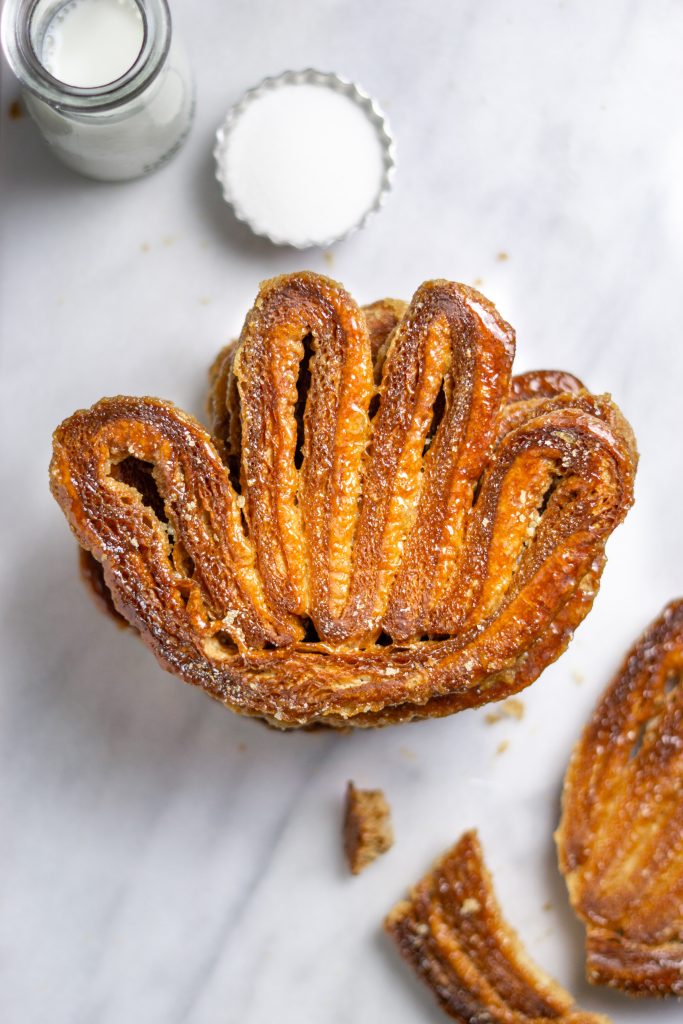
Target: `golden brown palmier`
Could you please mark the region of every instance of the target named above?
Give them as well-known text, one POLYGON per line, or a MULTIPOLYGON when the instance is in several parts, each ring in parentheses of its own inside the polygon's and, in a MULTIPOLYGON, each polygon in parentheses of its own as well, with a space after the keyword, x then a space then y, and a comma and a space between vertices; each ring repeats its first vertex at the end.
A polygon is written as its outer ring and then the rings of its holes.
POLYGON ((409 305, 388 299, 361 310, 338 283, 305 271, 264 282, 237 344, 223 351, 212 368, 211 399, 213 435, 168 402, 150 398, 111 397, 71 416, 55 432, 50 485, 80 543, 100 564, 116 608, 141 634, 165 667, 237 711, 283 726, 372 726, 449 713, 506 696, 528 685, 563 651, 597 592, 607 539, 632 502, 636 452, 631 430, 608 396, 593 396, 572 376, 545 371, 511 378, 515 334, 484 296, 465 286, 440 280, 423 283, 409 305))
POLYGON ((683 996, 683 599, 670 603, 629 652, 623 666, 600 701, 573 754, 564 784, 562 820, 556 835, 561 870, 565 875, 572 905, 587 927, 587 975, 590 982, 616 987, 634 996, 683 996))
POLYGON ((568 1024, 608 1024, 607 1018, 579 1010, 567 992, 529 959, 517 935, 502 915, 476 832, 467 832, 459 841, 413 889, 409 899, 398 904, 385 920, 385 929, 395 941, 402 956, 433 992, 443 1010, 461 1024, 539 1024, 548 1020, 568 1024))

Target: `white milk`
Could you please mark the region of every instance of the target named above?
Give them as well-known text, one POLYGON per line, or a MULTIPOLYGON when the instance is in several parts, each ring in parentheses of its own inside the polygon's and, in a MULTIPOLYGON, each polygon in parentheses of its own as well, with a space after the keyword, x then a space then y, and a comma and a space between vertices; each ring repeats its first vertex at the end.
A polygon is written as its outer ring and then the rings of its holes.
POLYGON ((49 145, 63 162, 80 173, 101 180, 120 181, 141 176, 159 167, 177 151, 189 131, 194 108, 194 94, 191 74, 183 48, 173 36, 167 0, 64 0, 37 0, 32 6, 21 0, 4 0, 2 11, 3 46, 14 71, 24 87, 27 107, 49 145), (28 58, 24 42, 28 30, 38 62, 28 58))
POLYGON ((140 8, 133 0, 72 0, 57 12, 47 28, 40 57, 42 65, 58 80, 72 86, 85 87, 97 87, 115 81, 131 68, 139 54, 143 43, 144 29, 140 8))

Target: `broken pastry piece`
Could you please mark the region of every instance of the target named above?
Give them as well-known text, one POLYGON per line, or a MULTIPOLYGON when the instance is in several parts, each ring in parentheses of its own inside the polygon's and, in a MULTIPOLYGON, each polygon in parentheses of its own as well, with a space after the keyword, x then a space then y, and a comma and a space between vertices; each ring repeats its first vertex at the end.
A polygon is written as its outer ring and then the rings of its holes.
POLYGON ((560 867, 565 876, 573 909, 586 925, 587 976, 589 981, 618 988, 634 996, 683 995, 683 599, 670 603, 629 652, 623 666, 600 701, 573 754, 565 780, 562 818, 556 834, 560 867))
POLYGON ((578 1010, 570 995, 528 959, 518 937, 502 917, 476 832, 465 834, 413 890, 409 900, 399 903, 388 916, 384 925, 405 959, 432 991, 444 1011, 461 1024, 521 1024, 550 1020, 568 1024, 608 1024, 608 1018, 578 1010))
POLYGON ((530 684, 563 652, 598 591, 607 540, 632 504, 636 454, 632 431, 608 396, 593 396, 574 376, 548 370, 512 376, 515 333, 481 293, 445 279, 422 283, 410 304, 388 299, 361 308, 337 282, 302 271, 264 282, 236 343, 222 351, 211 372, 211 432, 170 403, 150 397, 109 397, 65 420, 55 432, 50 486, 80 545, 95 559, 116 612, 135 628, 163 667, 232 709, 280 728, 374 726, 448 714, 508 697, 530 684))
POLYGON ((343 836, 344 850, 350 871, 354 874, 358 874, 381 854, 386 852, 393 844, 393 833, 389 805, 381 790, 358 790, 350 780, 346 792, 343 828, 343 836))

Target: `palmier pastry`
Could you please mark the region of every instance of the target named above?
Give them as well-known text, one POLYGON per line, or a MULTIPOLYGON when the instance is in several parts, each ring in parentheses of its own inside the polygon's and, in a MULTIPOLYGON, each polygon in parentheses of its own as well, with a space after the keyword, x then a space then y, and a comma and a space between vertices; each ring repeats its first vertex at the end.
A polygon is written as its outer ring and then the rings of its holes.
POLYGON ((556 835, 561 869, 566 878, 572 905, 587 927, 587 975, 590 982, 616 987, 634 996, 683 995, 683 682, 683 599, 670 604, 633 647, 618 674, 601 699, 572 756, 564 786, 562 820, 556 835))
POLYGON ((409 899, 398 904, 386 918, 385 927, 404 958, 433 992, 443 1010, 462 1024, 540 1024, 544 1021, 556 1021, 560 1024, 609 1024, 608 1018, 579 1010, 570 995, 529 959, 517 935, 502 916, 476 833, 469 832, 439 861, 433 870, 414 887, 409 899))
POLYGON ((483 296, 466 286, 438 280, 421 285, 409 306, 389 299, 361 310, 339 284, 309 272, 275 278, 263 284, 236 346, 225 351, 212 370, 213 436, 172 404, 152 398, 111 397, 71 416, 55 432, 50 485, 80 543, 100 564, 116 610, 141 633, 163 666, 232 708, 284 728, 317 724, 370 726, 446 714, 504 697, 530 684, 563 650, 594 599, 605 559, 604 544, 632 502, 636 450, 630 428, 607 396, 593 396, 571 375, 543 371, 511 379, 515 334, 483 296))

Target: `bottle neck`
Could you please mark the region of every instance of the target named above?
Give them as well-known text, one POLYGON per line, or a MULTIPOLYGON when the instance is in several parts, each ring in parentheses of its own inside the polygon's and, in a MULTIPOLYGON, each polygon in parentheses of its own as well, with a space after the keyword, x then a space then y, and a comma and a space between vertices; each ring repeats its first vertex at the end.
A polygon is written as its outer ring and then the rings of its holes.
POLYGON ((107 84, 91 87, 74 86, 60 81, 47 70, 40 60, 46 33, 59 10, 65 6, 65 0, 4 0, 1 27, 3 49, 12 70, 24 88, 51 106, 63 111, 83 115, 89 113, 112 111, 128 103, 149 88, 162 69, 169 51, 171 40, 171 20, 167 0, 135 0, 140 10, 143 28, 142 46, 134 63, 121 77, 107 84))

